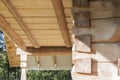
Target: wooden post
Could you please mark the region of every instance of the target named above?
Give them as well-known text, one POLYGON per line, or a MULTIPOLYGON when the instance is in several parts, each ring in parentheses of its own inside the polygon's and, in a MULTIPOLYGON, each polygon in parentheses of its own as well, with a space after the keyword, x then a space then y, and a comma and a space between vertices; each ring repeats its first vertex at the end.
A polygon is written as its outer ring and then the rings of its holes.
POLYGON ((21 60, 20 66, 22 70, 21 73, 21 80, 27 80, 26 73, 27 75, 27 69, 26 71, 27 63, 27 54, 21 53, 20 56, 20 62, 21 60))
POLYGON ((27 79, 26 74, 26 68, 22 68, 21 75, 21 80, 26 80, 27 79))

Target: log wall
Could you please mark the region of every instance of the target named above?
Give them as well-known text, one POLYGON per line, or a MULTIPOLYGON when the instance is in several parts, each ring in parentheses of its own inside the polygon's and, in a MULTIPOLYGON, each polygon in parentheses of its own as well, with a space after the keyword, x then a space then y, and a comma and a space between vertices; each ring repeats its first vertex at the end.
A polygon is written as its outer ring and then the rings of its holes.
POLYGON ((120 1, 118 0, 73 0, 72 12, 73 26, 73 39, 72 58, 73 64, 74 64, 71 72, 72 78, 74 80, 120 80, 119 73, 120 75, 120 8, 120 1))

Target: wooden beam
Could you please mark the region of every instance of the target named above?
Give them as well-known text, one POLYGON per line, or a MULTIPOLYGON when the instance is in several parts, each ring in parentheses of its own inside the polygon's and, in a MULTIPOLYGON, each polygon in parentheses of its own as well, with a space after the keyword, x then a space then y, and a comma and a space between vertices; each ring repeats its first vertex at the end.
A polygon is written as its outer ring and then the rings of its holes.
POLYGON ((37 56, 52 56, 65 55, 71 55, 72 53, 72 49, 71 48, 59 47, 43 47, 45 48, 41 47, 43 48, 37 48, 39 49, 33 48, 28 48, 27 47, 26 52, 28 52, 28 55, 37 56), (30 53, 31 53, 31 54, 30 55, 30 53))
POLYGON ((4 33, 8 36, 10 37, 8 38, 11 38, 13 42, 15 42, 21 49, 25 50, 26 48, 26 47, 23 41, 17 34, 14 30, 5 19, 1 14, 0 16, 0 27, 4 33))
POLYGON ((20 15, 19 14, 16 9, 13 5, 10 0, 1 0, 10 12, 14 17, 19 24, 20 26, 28 37, 31 42, 35 48, 39 48, 40 46, 36 39, 34 38, 31 32, 28 28, 27 26, 20 15))
POLYGON ((118 75, 120 75, 120 59, 118 59, 118 75))
POLYGON ((63 7, 62 0, 52 0, 53 5, 55 10, 58 22, 58 23, 60 27, 61 32, 65 43, 66 47, 71 47, 72 46, 69 32, 68 31, 67 23, 65 17, 64 8, 63 7))
POLYGON ((14 43, 10 40, 9 39, 8 37, 4 35, 6 46, 8 59, 9 61, 10 67, 18 66, 18 63, 20 67, 19 61, 20 63, 20 56, 18 55, 16 55, 16 48, 14 43), (14 65, 13 66, 13 64, 14 64, 14 65))

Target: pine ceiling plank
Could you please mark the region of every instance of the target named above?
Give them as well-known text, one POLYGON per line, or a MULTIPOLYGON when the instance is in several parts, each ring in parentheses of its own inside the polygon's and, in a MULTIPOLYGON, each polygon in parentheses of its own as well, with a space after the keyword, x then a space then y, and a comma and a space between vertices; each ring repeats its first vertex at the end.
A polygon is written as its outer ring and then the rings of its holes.
MULTIPOLYGON (((57 39, 55 38, 59 39, 62 39, 62 36, 60 35, 33 35, 38 39, 57 39)), ((28 40, 28 37, 26 36, 20 36, 22 39, 27 40, 28 40)))
POLYGON ((63 37, 66 47, 71 47, 72 46, 69 33, 66 20, 64 11, 62 1, 58 0, 52 0, 52 3, 54 7, 57 18, 58 23, 61 31, 61 33, 63 37))
POLYGON ((12 3, 15 4, 16 8, 53 8, 51 1, 52 0, 12 0, 12 3), (28 3, 29 3, 29 4, 28 5, 28 3))
MULTIPOLYGON (((55 38, 41 38, 39 39, 38 37, 39 41, 37 42, 41 43, 41 46, 65 46, 64 42, 62 38, 57 39, 55 38), (46 43, 47 43, 47 44, 46 45, 46 43)), ((24 41, 26 44, 27 45, 31 46, 30 41, 26 39, 24 39, 24 41)), ((72 42, 72 39, 71 40, 72 42)))
MULTIPOLYGON (((51 17, 56 17, 54 10, 55 9, 41 9, 37 8, 35 9, 17 9, 17 10, 22 17, 48 17, 46 18, 51 17)), ((4 9, 3 11, 2 9, 0 13, 4 14, 5 17, 13 17, 8 11, 4 9)), ((67 17, 70 17, 70 9, 64 9, 65 13, 66 18, 67 17)))
MULTIPOLYGON (((47 39, 41 39, 37 41, 39 42, 52 42, 51 45, 53 43, 54 45, 54 41, 56 43, 62 42, 60 43, 64 43, 63 39, 62 38, 60 39, 53 38, 49 38, 47 39), (49 40, 50 41, 48 41, 48 40, 49 40)), ((31 42, 28 40, 23 40, 26 42, 31 42)))
MULTIPOLYGON (((40 41, 41 45, 41 46, 45 47, 43 46, 49 47, 53 47, 51 46, 56 47, 56 46, 59 47, 64 47, 65 46, 64 42, 60 43, 62 42, 57 43, 59 42, 55 43, 49 43, 46 41, 45 43, 45 40, 42 44, 40 41), (49 44, 46 44, 47 43, 49 44)), ((31 43, 29 42, 25 42, 26 46, 33 47, 31 43)))
MULTIPOLYGON (((40 35, 53 34, 60 35, 61 33, 61 31, 59 30, 32 30, 30 31, 34 34, 32 35, 40 35)), ((20 30, 16 30, 16 33, 19 35, 25 35, 24 31, 20 30)), ((72 34, 72 30, 69 30, 69 33, 72 34)))
POLYGON ((1 1, 0 2, 0 10, 3 9, 7 9, 1 1))
POLYGON ((4 32, 8 35, 6 36, 10 36, 8 37, 11 38, 18 46, 24 50, 25 50, 26 47, 23 41, 18 35, 15 31, 9 24, 1 14, 0 16, 0 27, 3 31, 4 32))
POLYGON ((2 1, 4 4, 15 18, 18 22, 21 27, 30 40, 34 47, 38 48, 39 47, 40 47, 39 43, 37 43, 37 41, 33 36, 32 34, 29 30, 27 26, 24 22, 22 18, 16 10, 10 1, 11 0, 2 0, 2 1))
MULTIPOLYGON (((19 9, 18 11, 21 16, 56 16, 55 11, 54 13, 54 9, 41 9, 37 8, 35 9, 19 9)), ((66 10, 62 9, 65 11, 65 15, 68 16, 70 16, 70 9, 64 9, 66 10)))
MULTIPOLYGON (((14 6, 17 8, 53 8, 53 6, 51 0, 12 0, 12 3, 16 5, 14 6), (34 3, 33 4, 33 2, 34 2, 34 3), (29 4, 28 5, 28 3, 29 3, 29 4)), ((62 0, 64 5, 64 8, 68 8, 69 7, 70 8, 72 4, 72 1, 70 0, 62 0)))
MULTIPOLYGON (((32 30, 59 30, 60 29, 58 24, 27 24, 29 29, 32 30)), ((18 25, 20 24, 9 24, 16 30, 22 30, 22 28, 18 25)), ((72 29, 72 24, 68 24, 68 29, 72 30, 70 29, 72 29)))
POLYGON ((13 17, 7 9, 3 10, 0 10, 0 14, 3 14, 3 16, 8 17, 13 17))
MULTIPOLYGON (((50 18, 43 18, 31 17, 33 18, 29 17, 28 18, 24 18, 22 19, 26 22, 25 23, 29 24, 33 23, 34 24, 47 24, 45 23, 50 24, 57 24, 57 18, 56 17, 50 18)), ((9 18, 11 17, 5 19, 10 23, 17 23, 17 21, 13 18, 9 18)), ((70 24, 71 23, 72 25, 72 19, 70 18, 66 18, 68 24, 69 23, 70 24)))

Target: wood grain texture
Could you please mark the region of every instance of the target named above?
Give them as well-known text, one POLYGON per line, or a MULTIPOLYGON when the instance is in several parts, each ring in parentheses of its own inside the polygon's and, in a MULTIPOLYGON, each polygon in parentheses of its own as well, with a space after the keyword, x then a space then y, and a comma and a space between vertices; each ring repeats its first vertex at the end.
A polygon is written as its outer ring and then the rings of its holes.
POLYGON ((75 65, 75 71, 76 73, 87 74, 91 74, 92 73, 91 70, 91 64, 92 66, 91 62, 92 64, 91 59, 87 58, 89 59, 80 59, 76 60, 75 65))
POLYGON ((89 11, 80 11, 76 13, 73 13, 74 17, 74 26, 79 27, 90 27, 90 15, 89 11))
POLYGON ((2 0, 2 1, 7 8, 14 17, 16 20, 16 22, 17 20, 20 26, 28 37, 33 45, 33 46, 37 48, 40 47, 39 43, 37 43, 37 41, 32 34, 31 31, 30 32, 27 26, 22 19, 22 18, 16 10, 12 3, 11 4, 10 0, 2 0))
POLYGON ((18 46, 24 50, 26 49, 26 46, 23 41, 18 35, 15 31, 9 24, 1 14, 0 16, 0 24, 1 26, 0 27, 7 36, 9 36, 10 40, 11 38, 13 42, 16 42, 14 43, 18 45, 16 46, 18 46))
MULTIPOLYGON (((46 0, 48 1, 43 0, 39 1, 40 0, 28 0, 30 1, 26 0, 23 1, 19 0, 12 0, 12 3, 15 4, 16 9, 17 8, 53 8, 53 6, 51 0, 46 0), (34 3, 33 4, 33 2, 34 2, 34 3), (29 4, 28 5, 28 3, 29 3, 29 4)), ((64 7, 65 8, 70 8, 72 5, 72 1, 70 0, 62 0, 64 7)))
POLYGON ((71 55, 72 51, 71 52, 71 48, 59 47, 46 47, 37 49, 33 48, 27 48, 26 51, 30 53, 35 56, 35 55, 38 56, 48 56, 51 55, 49 56, 53 55, 51 56, 64 55, 71 55))
POLYGON ((120 44, 118 43, 95 43, 97 44, 92 44, 92 50, 93 50, 92 54, 84 53, 82 53, 74 51, 72 53, 73 57, 72 55, 73 58, 72 59, 74 60, 87 58, 91 58, 93 61, 94 62, 118 62, 119 57, 120 59, 120 53, 119 55, 120 51, 120 44))
POLYGON ((80 35, 82 36, 78 36, 74 37, 74 40, 73 40, 75 47, 74 48, 75 50, 73 51, 86 52, 91 52, 91 36, 89 35, 80 35))
POLYGON ((63 37, 63 39, 65 43, 66 47, 71 47, 72 46, 70 36, 68 30, 67 23, 65 18, 65 14, 63 10, 63 6, 62 1, 58 0, 52 0, 53 5, 56 13, 57 19, 61 32, 61 33, 63 37))
POLYGON ((117 64, 118 70, 118 75, 120 75, 120 59, 118 59, 118 66, 117 64))
POLYGON ((91 1, 90 3, 90 7, 92 11, 91 12, 91 18, 94 19, 106 18, 119 17, 120 15, 120 9, 119 11, 120 4, 119 0, 107 0, 103 1, 101 0, 99 1, 91 1))
POLYGON ((73 4, 73 7, 88 7, 89 5, 88 0, 72 0, 73 4))
POLYGON ((92 42, 119 42, 120 40, 119 35, 118 37, 119 33, 119 28, 120 30, 119 25, 119 21, 120 19, 106 19, 108 20, 102 19, 104 20, 92 20, 91 23, 91 28, 83 28, 73 27, 73 34, 77 36, 81 35, 90 34, 92 37, 92 42))
POLYGON ((75 67, 74 65, 71 72, 72 76, 72 79, 75 80, 119 80, 119 77, 117 73, 117 67, 113 65, 115 64, 112 63, 95 63, 99 65, 97 67, 99 68, 95 68, 95 66, 93 63, 92 67, 96 69, 96 72, 93 72, 91 75, 79 74, 75 72, 75 67), (108 66, 110 67, 107 67, 108 66))
POLYGON ((14 43, 5 35, 4 35, 6 46, 8 58, 10 66, 11 67, 20 66, 20 56, 18 55, 16 55, 16 48, 14 43))

